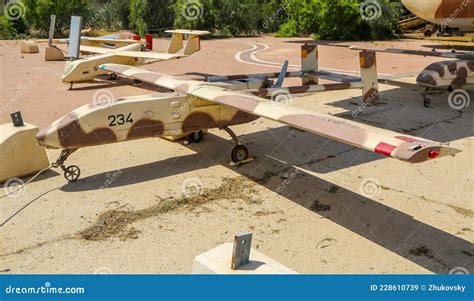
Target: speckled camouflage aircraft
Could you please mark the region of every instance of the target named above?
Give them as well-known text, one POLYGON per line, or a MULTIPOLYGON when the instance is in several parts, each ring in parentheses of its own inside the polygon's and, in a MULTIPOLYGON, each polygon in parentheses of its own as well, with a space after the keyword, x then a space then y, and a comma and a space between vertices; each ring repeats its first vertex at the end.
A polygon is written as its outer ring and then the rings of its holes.
MULTIPOLYGON (((248 149, 240 143, 231 126, 248 123, 262 117, 283 123, 295 128, 345 143, 369 151, 412 163, 418 163, 457 153, 460 151, 444 144, 373 127, 348 120, 291 106, 290 104, 277 98, 267 99, 269 89, 280 89, 279 85, 256 90, 256 81, 243 80, 236 83, 222 82, 206 82, 184 79, 124 65, 108 64, 99 67, 104 70, 171 90, 171 93, 120 98, 104 104, 90 104, 76 109, 41 131, 37 136, 38 143, 45 147, 63 150, 55 166, 64 169, 66 179, 73 181, 79 177, 80 172, 77 166, 64 167, 64 162, 70 154, 80 148, 145 138, 156 137, 175 141, 187 136, 190 142, 197 142, 206 130, 215 128, 225 130, 232 138, 235 144, 231 154, 232 161, 238 164, 250 161, 248 149)), ((301 86, 299 91, 318 87, 325 87, 322 85, 301 86)))
POLYGON ((474 88, 474 52, 449 52, 427 51, 408 50, 404 49, 390 48, 385 49, 367 48, 352 45, 349 49, 361 51, 361 50, 399 54, 426 56, 454 59, 453 60, 437 62, 430 65, 421 72, 417 78, 417 83, 421 86, 425 88, 424 99, 424 103, 425 107, 429 107, 431 103, 431 98, 428 93, 432 90, 443 90, 451 92, 458 89, 470 90, 474 88))
POLYGON ((413 13, 421 18, 436 24, 441 25, 448 26, 452 28, 458 28, 465 31, 474 31, 474 0, 402 0, 403 5, 413 13))

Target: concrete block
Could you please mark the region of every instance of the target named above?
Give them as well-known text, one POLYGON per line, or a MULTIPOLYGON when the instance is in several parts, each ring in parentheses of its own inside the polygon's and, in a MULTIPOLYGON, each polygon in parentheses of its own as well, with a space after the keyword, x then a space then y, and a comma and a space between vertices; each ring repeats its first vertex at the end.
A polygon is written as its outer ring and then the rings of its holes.
POLYGON ((231 261, 233 250, 233 243, 226 243, 217 247, 195 257, 192 269, 192 274, 298 274, 296 272, 256 250, 251 249, 250 256, 250 262, 236 270, 231 270, 231 261))
POLYGON ((64 55, 60 49, 54 46, 47 46, 45 49, 45 61, 64 61, 66 60, 64 56, 64 55))
POLYGON ((39 52, 39 48, 38 47, 35 43, 36 42, 30 41, 22 41, 20 45, 21 45, 21 53, 37 53, 39 52))
POLYGON ((36 139, 36 135, 39 131, 38 127, 28 124, 18 127, 14 127, 12 123, 0 125, 0 184, 8 180, 8 179, 21 177, 31 175, 49 166, 50 165, 45 148, 40 147, 36 139))

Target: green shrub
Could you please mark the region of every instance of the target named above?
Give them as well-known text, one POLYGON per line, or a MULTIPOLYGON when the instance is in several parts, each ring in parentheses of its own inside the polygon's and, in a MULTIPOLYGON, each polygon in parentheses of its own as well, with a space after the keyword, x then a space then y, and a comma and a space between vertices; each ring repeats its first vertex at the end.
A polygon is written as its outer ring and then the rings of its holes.
POLYGON ((296 22, 292 20, 286 23, 281 25, 280 28, 280 29, 276 35, 276 37, 282 37, 280 38, 289 37, 294 37, 298 36, 298 32, 296 22))
POLYGON ((312 34, 316 39, 347 40, 387 39, 395 36, 397 29, 397 23, 401 9, 401 5, 398 1, 386 0, 368 0, 364 1, 358 0, 293 0, 288 11, 288 21, 280 27, 279 36, 286 36, 287 31, 293 37, 295 29, 299 35, 305 35, 312 34), (361 11, 361 6, 365 3, 372 4, 376 9, 376 18, 372 18, 361 11))

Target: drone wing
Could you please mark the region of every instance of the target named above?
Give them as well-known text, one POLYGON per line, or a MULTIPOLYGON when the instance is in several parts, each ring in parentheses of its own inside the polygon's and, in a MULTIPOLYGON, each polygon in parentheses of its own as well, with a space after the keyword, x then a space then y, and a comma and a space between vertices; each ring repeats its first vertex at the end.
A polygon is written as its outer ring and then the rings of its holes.
POLYGON ((142 41, 132 40, 118 39, 112 38, 112 36, 109 37, 111 38, 107 38, 107 36, 103 37, 96 38, 90 37, 83 37, 82 40, 88 40, 93 42, 102 43, 109 43, 114 44, 118 43, 123 44, 132 44, 143 43, 142 41))
POLYGON ((133 51, 129 51, 117 49, 111 49, 99 47, 89 46, 82 46, 82 44, 80 48, 81 52, 99 54, 112 54, 115 56, 127 57, 136 58, 141 58, 153 61, 159 60, 160 61, 178 59, 187 56, 182 54, 175 54, 163 53, 151 52, 133 51))
POLYGON ((102 69, 182 93, 235 108, 247 113, 277 121, 302 130, 342 142, 366 150, 413 163, 423 162, 443 156, 452 155, 461 151, 451 148, 444 144, 401 134, 395 132, 353 122, 348 120, 295 107, 281 107, 272 102, 250 94, 230 91, 222 87, 197 81, 184 80, 173 76, 163 75, 140 68, 111 64, 101 65, 102 69))
POLYGON ((141 58, 151 60, 169 60, 178 59, 186 56, 187 55, 179 54, 160 53, 152 52, 130 51, 114 51, 113 54, 115 56, 130 57, 137 58, 141 58))
POLYGON ((101 47, 89 46, 81 45, 80 47, 80 51, 84 53, 103 54, 109 53, 114 49, 105 48, 101 47))
POLYGON ((438 57, 455 59, 466 60, 474 60, 474 53, 466 52, 445 52, 433 51, 411 50, 395 48, 371 48, 356 46, 350 46, 349 49, 354 50, 363 51, 365 50, 379 52, 399 54, 416 55, 421 56, 438 57))

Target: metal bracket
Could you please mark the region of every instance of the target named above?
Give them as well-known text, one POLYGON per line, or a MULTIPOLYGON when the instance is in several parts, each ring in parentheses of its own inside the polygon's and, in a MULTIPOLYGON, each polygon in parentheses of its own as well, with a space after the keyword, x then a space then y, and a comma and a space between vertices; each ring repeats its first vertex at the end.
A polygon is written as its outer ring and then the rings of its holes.
POLYGON ((232 258, 231 269, 235 270, 239 268, 244 265, 248 264, 250 261, 250 254, 252 238, 252 232, 246 232, 244 233, 240 233, 235 236, 234 241, 233 251, 232 258))
POLYGON ((238 166, 240 166, 251 162, 255 160, 255 158, 251 157, 247 159, 242 161, 236 162, 229 162, 229 166, 233 167, 238 166))
POLYGON ((22 117, 21 112, 15 112, 10 115, 11 117, 12 122, 15 128, 16 127, 20 127, 24 126, 24 123, 22 117))

